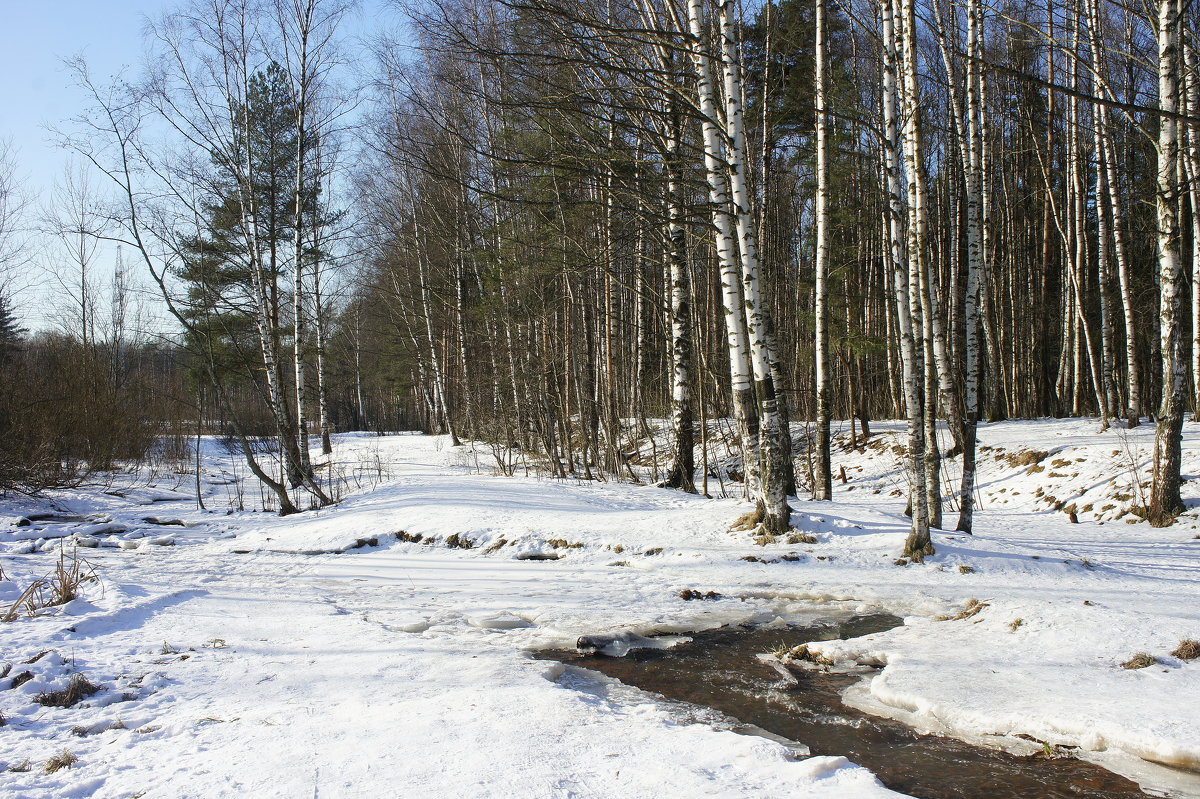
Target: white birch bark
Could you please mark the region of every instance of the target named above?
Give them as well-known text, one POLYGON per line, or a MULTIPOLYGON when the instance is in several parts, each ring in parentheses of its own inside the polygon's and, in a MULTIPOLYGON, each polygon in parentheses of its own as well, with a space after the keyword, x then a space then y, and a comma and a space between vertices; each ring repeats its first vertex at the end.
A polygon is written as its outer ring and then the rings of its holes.
POLYGON ((982 275, 985 267, 982 232, 987 220, 983 218, 983 194, 982 179, 984 142, 982 138, 981 121, 986 112, 982 89, 979 62, 982 52, 983 15, 979 0, 968 0, 967 15, 966 124, 966 157, 964 161, 966 191, 967 275, 964 305, 964 368, 965 372, 964 405, 963 466, 959 495, 960 512, 957 530, 968 533, 973 531, 977 428, 979 412, 980 348, 980 316, 979 305, 982 275))
POLYGON ((814 51, 815 57, 816 155, 816 192, 814 214, 815 233, 814 298, 815 321, 814 344, 816 403, 816 457, 813 491, 813 500, 832 500, 832 477, 830 427, 830 398, 828 352, 827 285, 829 266, 828 217, 829 190, 828 145, 828 119, 826 107, 826 41, 825 0, 815 0, 814 18, 815 38, 814 51))
POLYGON ((746 142, 742 96, 741 66, 727 0, 717 0, 715 5, 721 43, 721 61, 725 92, 726 163, 734 223, 740 247, 743 301, 760 423, 760 484, 763 515, 762 530, 770 535, 790 529, 790 508, 787 503, 786 482, 786 459, 790 458, 790 438, 783 422, 772 367, 774 361, 766 301, 761 287, 757 234, 751 210, 751 198, 747 178, 746 142))
POLYGON ((1181 438, 1186 391, 1186 360, 1183 353, 1182 308, 1183 281, 1179 239, 1177 163, 1179 155, 1178 122, 1175 115, 1179 109, 1179 46, 1180 10, 1176 0, 1159 0, 1157 18, 1159 106, 1160 111, 1157 160, 1157 240, 1160 293, 1160 332, 1162 367, 1162 397, 1157 418, 1149 518, 1156 525, 1169 525, 1183 508, 1180 495, 1181 438))
POLYGON ((719 116, 711 60, 704 46, 703 0, 688 0, 689 49, 695 70, 701 115, 705 168, 716 235, 716 250, 720 265, 721 293, 730 365, 732 402, 741 440, 748 488, 759 495, 758 420, 754 397, 746 321, 741 293, 741 265, 737 257, 734 224, 731 216, 724 146, 718 122, 719 116))
POLYGON ((904 404, 908 419, 908 465, 912 527, 904 548, 904 554, 918 561, 933 552, 929 534, 924 460, 925 440, 922 401, 922 386, 912 307, 909 269, 903 252, 904 242, 902 223, 904 212, 902 196, 900 138, 897 121, 898 105, 897 69, 898 62, 893 0, 881 0, 880 5, 883 59, 881 104, 884 128, 882 142, 888 201, 887 227, 888 235, 888 254, 894 276, 895 306, 900 348, 904 404))
POLYGON ((922 330, 918 349, 925 386, 922 408, 925 429, 923 450, 925 475, 926 509, 929 527, 941 527, 940 461, 936 437, 936 397, 941 396, 952 430, 961 425, 956 395, 945 359, 944 337, 940 333, 940 318, 937 313, 926 248, 928 239, 928 197, 924 175, 924 161, 920 122, 919 86, 917 77, 916 18, 914 0, 897 0, 894 26, 899 35, 898 48, 901 78, 899 87, 903 124, 903 150, 908 183, 908 248, 910 304, 915 336, 918 329, 922 330))

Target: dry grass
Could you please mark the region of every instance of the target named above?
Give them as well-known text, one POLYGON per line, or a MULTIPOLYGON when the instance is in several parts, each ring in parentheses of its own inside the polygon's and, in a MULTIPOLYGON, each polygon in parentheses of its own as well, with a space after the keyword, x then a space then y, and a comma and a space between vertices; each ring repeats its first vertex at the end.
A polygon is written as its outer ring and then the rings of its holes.
POLYGON ((78 549, 72 549, 69 556, 66 549, 62 547, 54 570, 51 574, 34 580, 0 616, 0 622, 11 622, 23 615, 31 616, 43 608, 65 604, 79 597, 81 585, 99 578, 92 565, 78 555, 78 549))
POLYGON ((1138 653, 1127 661, 1121 664, 1122 668, 1133 670, 1145 668, 1155 665, 1157 661, 1154 657, 1146 653, 1138 653))
POLYGON ((1022 618, 1015 618, 1010 622, 1008 626, 1011 632, 1015 632, 1024 623, 1022 618))
POLYGON ((448 536, 445 540, 445 546, 449 548, 470 549, 474 548, 474 543, 468 538, 457 533, 448 536))
POLYGON ((47 761, 43 771, 47 774, 52 774, 64 768, 71 768, 74 764, 78 762, 78 757, 68 750, 64 750, 47 761))
POLYGON ((60 551, 54 574, 50 577, 51 605, 61 605, 78 598, 80 588, 83 584, 97 579, 97 575, 93 566, 84 559, 79 557, 77 549, 72 551, 69 560, 65 550, 60 551))
POLYGON ((952 616, 937 616, 934 620, 941 621, 962 620, 970 618, 978 614, 990 604, 973 598, 968 600, 962 611, 952 616))
POLYGON ((37 603, 37 598, 44 589, 45 580, 40 578, 27 587, 0 617, 0 622, 13 622, 22 615, 30 615, 40 607, 37 603))
POLYGON ((1029 450, 1021 450, 998 456, 998 459, 1004 461, 1012 468, 1032 466, 1038 464, 1049 455, 1049 451, 1029 450))
POLYGON ((827 656, 809 649, 806 644, 801 644, 787 652, 781 659, 786 663, 799 661, 811 663, 816 665, 827 666, 832 665, 832 661, 827 656))
POLYGON ((99 726, 75 726, 71 728, 70 732, 79 737, 83 737, 113 730, 123 730, 128 728, 123 721, 119 719, 110 724, 99 726))
POLYGON ((1183 639, 1176 649, 1171 652, 1171 655, 1181 660, 1194 660, 1200 657, 1200 642, 1192 639, 1183 639))
POLYGON ((964 574, 970 574, 976 572, 975 568, 969 565, 965 564, 959 564, 958 569, 959 573, 964 574))
POLYGON ((761 509, 756 507, 756 509, 745 514, 738 518, 730 528, 731 531, 750 531, 756 529, 761 523, 765 516, 765 512, 761 509))
POLYGON ((11 766, 7 769, 8 772, 13 773, 23 773, 32 771, 32 764, 30 760, 26 758, 22 763, 11 766))
POLYGON ((71 678, 66 688, 55 691, 42 692, 35 697, 36 702, 47 707, 70 707, 82 700, 102 690, 102 686, 93 683, 82 674, 76 673, 71 678))
POLYGON ((786 543, 791 545, 802 544, 812 544, 817 543, 816 537, 810 534, 802 532, 792 532, 786 539, 786 543))

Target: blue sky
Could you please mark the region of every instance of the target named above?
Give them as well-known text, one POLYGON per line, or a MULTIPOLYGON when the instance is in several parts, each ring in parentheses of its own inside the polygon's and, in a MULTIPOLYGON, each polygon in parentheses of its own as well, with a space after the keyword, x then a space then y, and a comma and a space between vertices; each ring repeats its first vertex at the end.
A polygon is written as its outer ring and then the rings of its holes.
MULTIPOLYGON (((0 138, 11 140, 17 147, 20 164, 18 171, 27 178, 27 187, 35 192, 49 185, 61 171, 65 156, 46 141, 45 125, 63 122, 76 114, 84 102, 62 65, 62 59, 82 53, 98 80, 128 67, 135 72, 143 59, 142 35, 146 18, 152 18, 181 4, 176 0, 0 0, 0 81, 0 138)), ((375 28, 386 0, 364 0, 362 13, 348 22, 347 30, 354 33, 375 28)), ((385 14, 389 22, 396 22, 395 12, 385 14)))
MULTIPOLYGON (((146 21, 183 4, 180 0, 0 0, 0 103, 0 139, 11 141, 16 152, 17 172, 26 194, 36 203, 50 200, 53 182, 61 176, 69 157, 53 145, 46 125, 63 125, 86 105, 86 97, 74 86, 62 60, 80 54, 87 60, 93 77, 101 83, 126 68, 132 77, 139 72, 143 59, 143 34, 146 21)), ((49 324, 45 275, 37 269, 26 272, 16 301, 23 308, 26 326, 38 329, 49 324)), ((346 21, 343 31, 353 41, 362 35, 371 35, 382 26, 394 27, 400 22, 396 11, 385 11, 389 0, 360 0, 361 11, 346 21)), ((36 262, 46 261, 35 240, 32 254, 36 262)))
POLYGON ((141 62, 143 23, 147 15, 156 15, 174 3, 163 0, 45 0, 41 2, 0 1, 0 73, 6 77, 0 84, 0 136, 11 140, 18 148, 19 172, 28 178, 28 188, 35 190, 48 185, 60 171, 64 156, 46 141, 45 124, 60 122, 76 113, 82 104, 81 95, 70 86, 70 79, 62 66, 63 57, 84 54, 98 77, 113 74, 124 65, 135 67, 141 62))

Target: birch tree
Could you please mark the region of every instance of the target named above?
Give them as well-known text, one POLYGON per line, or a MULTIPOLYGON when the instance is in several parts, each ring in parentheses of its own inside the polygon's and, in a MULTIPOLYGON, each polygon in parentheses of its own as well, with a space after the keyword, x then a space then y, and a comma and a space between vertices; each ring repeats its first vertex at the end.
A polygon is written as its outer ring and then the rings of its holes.
POLYGON ((1185 288, 1181 262, 1178 208, 1179 123, 1180 27, 1181 20, 1179 0, 1160 0, 1157 4, 1157 25, 1159 130, 1157 144, 1157 190, 1156 197, 1158 276, 1160 292, 1160 327, 1162 363, 1162 396, 1156 423, 1152 485, 1147 515, 1153 524, 1168 525, 1183 508, 1180 496, 1180 476, 1182 429, 1186 398, 1186 377, 1187 361, 1183 349, 1182 299, 1185 288))
POLYGON ((832 500, 832 474, 830 436, 831 419, 828 353, 827 286, 829 267, 829 217, 828 119, 826 107, 826 85, 825 0, 815 0, 814 9, 815 47, 815 98, 816 116, 815 146, 816 192, 814 215, 815 239, 814 289, 815 328, 814 349, 816 401, 816 458, 812 497, 817 500, 832 500))

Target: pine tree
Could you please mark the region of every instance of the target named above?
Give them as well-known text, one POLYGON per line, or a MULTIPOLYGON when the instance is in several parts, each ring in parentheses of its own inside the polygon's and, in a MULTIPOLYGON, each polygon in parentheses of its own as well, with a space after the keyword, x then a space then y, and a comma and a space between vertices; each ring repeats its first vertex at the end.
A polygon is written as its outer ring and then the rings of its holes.
MULTIPOLYGON (((302 188, 300 203, 296 203, 295 178, 297 161, 312 152, 311 141, 302 141, 287 72, 275 63, 249 77, 245 100, 231 109, 237 122, 232 151, 216 150, 211 154, 214 195, 204 206, 199 229, 179 242, 184 258, 176 274, 188 286, 188 348, 208 361, 205 371, 220 382, 229 379, 259 382, 275 425, 286 476, 293 487, 303 484, 313 490, 317 487, 305 458, 306 439, 287 397, 286 340, 290 328, 288 316, 300 287, 287 280, 298 254, 293 243, 313 239, 302 228, 320 224, 319 186, 315 180, 302 188)), ((315 263, 316 253, 301 253, 300 257, 315 263)))
POLYGON ((4 361, 11 357, 18 347, 21 338, 27 331, 19 326, 12 304, 11 299, 4 294, 0 292, 0 361, 4 361))

